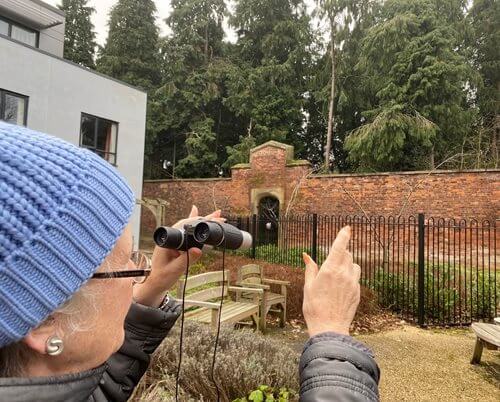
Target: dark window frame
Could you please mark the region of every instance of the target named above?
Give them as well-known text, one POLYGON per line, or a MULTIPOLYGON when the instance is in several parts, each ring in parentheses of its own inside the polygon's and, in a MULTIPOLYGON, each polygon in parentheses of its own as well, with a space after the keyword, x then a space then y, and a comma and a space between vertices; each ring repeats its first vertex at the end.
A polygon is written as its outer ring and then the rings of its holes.
POLYGON ((5 108, 6 104, 5 95, 8 94, 19 98, 23 98, 25 101, 25 107, 23 119, 23 126, 27 126, 28 111, 29 105, 29 96, 18 93, 1 88, 0 89, 0 120, 5 121, 5 108))
POLYGON ((117 154, 118 145, 119 129, 119 122, 114 121, 109 119, 100 117, 89 113, 82 112, 80 122, 80 133, 79 146, 83 148, 87 149, 98 154, 99 156, 99 152, 104 154, 107 157, 103 158, 109 163, 116 167, 118 163, 117 154), (116 125, 116 134, 114 152, 108 152, 104 150, 97 148, 97 144, 98 126, 99 121, 102 121, 116 125), (95 119, 94 130, 94 146, 83 145, 83 134, 82 129, 83 121, 84 117, 95 119), (109 154, 114 156, 114 163, 110 162, 107 158, 109 154))
POLYGON ((29 46, 33 46, 32 45, 16 39, 12 37, 12 26, 14 25, 18 27, 34 33, 36 38, 35 41, 35 48, 39 48, 40 36, 40 32, 27 26, 12 20, 6 17, 2 16, 0 16, 0 20, 2 20, 8 24, 8 32, 7 36, 13 40, 14 40, 29 46))

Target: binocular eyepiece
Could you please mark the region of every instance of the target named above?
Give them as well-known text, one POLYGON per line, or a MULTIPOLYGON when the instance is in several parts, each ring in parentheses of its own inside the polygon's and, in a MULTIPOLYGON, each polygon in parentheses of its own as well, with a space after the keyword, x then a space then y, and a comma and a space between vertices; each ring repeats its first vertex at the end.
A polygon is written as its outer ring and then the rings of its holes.
POLYGON ((247 232, 240 230, 233 225, 211 221, 200 221, 194 223, 185 225, 183 230, 176 229, 171 227, 160 227, 155 230, 153 237, 155 242, 159 247, 186 251, 192 247, 201 248, 205 245, 218 246, 231 250, 246 249, 252 247, 252 236, 247 232))

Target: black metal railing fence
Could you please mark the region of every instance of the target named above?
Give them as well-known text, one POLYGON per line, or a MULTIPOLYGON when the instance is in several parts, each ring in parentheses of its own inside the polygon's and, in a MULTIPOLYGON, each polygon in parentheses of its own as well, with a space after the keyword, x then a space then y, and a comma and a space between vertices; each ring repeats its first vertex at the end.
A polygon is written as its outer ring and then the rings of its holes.
POLYGON ((422 325, 466 325, 478 320, 491 320, 499 314, 500 290, 500 273, 497 268, 499 235, 495 221, 460 220, 437 218, 427 218, 423 215, 404 217, 327 216, 313 214, 309 215, 292 215, 272 219, 256 216, 229 217, 228 221, 253 235, 254 240, 253 247, 245 253, 250 257, 284 265, 303 267, 302 252, 308 252, 320 265, 325 258, 338 230, 345 225, 351 225, 352 237, 350 247, 354 260, 362 269, 361 283, 376 292, 381 304, 394 310, 404 318, 422 325))

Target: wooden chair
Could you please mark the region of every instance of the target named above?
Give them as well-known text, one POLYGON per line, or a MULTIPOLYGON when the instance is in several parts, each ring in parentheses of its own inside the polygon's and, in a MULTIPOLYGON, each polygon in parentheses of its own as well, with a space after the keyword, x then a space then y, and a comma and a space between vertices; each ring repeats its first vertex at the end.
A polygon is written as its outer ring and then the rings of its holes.
MULTIPOLYGON (((266 328, 266 316, 270 311, 279 313, 280 319, 280 326, 284 327, 286 320, 286 311, 287 287, 291 282, 272 279, 264 277, 263 269, 259 265, 253 264, 249 264, 238 268, 237 274, 237 280, 236 285, 253 288, 262 289, 264 292, 260 298, 261 307, 260 316, 261 323, 260 326, 263 333, 266 328), (272 293, 270 285, 273 284, 281 285, 281 293, 272 293)), ((249 292, 237 291, 236 300, 249 300, 253 295, 249 292)))
MULTIPOLYGON (((186 319, 194 320, 200 322, 211 324, 212 328, 216 330, 219 314, 221 318, 221 323, 238 323, 247 324, 240 321, 250 317, 258 330, 260 323, 260 312, 259 297, 265 292, 261 289, 228 286, 229 272, 225 270, 223 282, 223 271, 214 271, 193 276, 187 278, 185 305, 186 309, 184 313, 186 319), (239 292, 244 291, 249 294, 253 294, 253 298, 243 301, 224 300, 222 310, 220 308, 220 301, 222 294, 222 285, 224 282, 224 297, 228 296, 228 292, 239 292), (196 307, 198 308, 188 310, 187 307, 196 307), (195 292, 189 293, 192 289, 195 292)), ((184 278, 178 284, 176 297, 181 300, 184 288, 184 278)))
POLYGON ((471 327, 477 337, 472 359, 471 360, 471 364, 479 364, 482 356, 483 346, 485 346, 491 350, 496 350, 500 348, 500 327, 499 325, 483 323, 472 323, 471 327))

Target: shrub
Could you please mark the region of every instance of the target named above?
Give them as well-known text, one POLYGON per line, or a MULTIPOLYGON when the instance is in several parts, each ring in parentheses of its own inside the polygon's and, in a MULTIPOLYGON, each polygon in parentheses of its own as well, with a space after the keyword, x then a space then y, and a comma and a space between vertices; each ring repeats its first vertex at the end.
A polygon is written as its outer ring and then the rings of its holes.
MULTIPOLYGON (((293 247, 287 248, 283 247, 279 247, 275 244, 265 244, 257 246, 256 247, 255 255, 257 259, 272 263, 281 264, 298 267, 303 267, 304 263, 303 262, 302 253, 307 253, 311 256, 312 251, 310 247, 293 247)), ((317 252, 317 259, 318 263, 324 261, 326 255, 322 250, 318 249, 317 252)), ((235 254, 249 257, 252 252, 251 248, 250 250, 237 251, 235 254)))
POLYGON ((261 385, 255 390, 250 393, 247 397, 235 399, 233 402, 247 402, 251 401, 256 402, 286 402, 290 401, 290 398, 293 398, 294 394, 285 388, 275 389, 266 385, 261 385))
MULTIPOLYGON (((469 321, 473 319, 490 318, 495 315, 496 307, 495 300, 500 300, 500 275, 495 275, 495 271, 490 273, 457 267, 453 268, 447 265, 436 265, 426 269, 424 280, 424 314, 427 322, 452 322, 456 318, 463 322, 469 321)), ((371 283, 364 282, 378 293, 379 302, 382 306, 390 308, 397 312, 416 315, 418 310, 418 301, 417 278, 412 272, 408 274, 389 272, 379 267, 371 283)))
MULTIPOLYGON (((268 338, 249 330, 234 331, 231 327, 221 326, 215 376, 222 401, 231 401, 258 389, 261 384, 265 384, 274 389, 298 390, 298 364, 299 354, 282 343, 268 338)), ((210 376, 215 335, 209 326, 187 321, 185 325, 181 373, 180 380, 181 400, 216 401, 216 390, 210 376)), ((136 390, 133 401, 169 401, 175 398, 175 377, 178 361, 179 331, 176 327, 155 353, 151 366, 136 390)))

